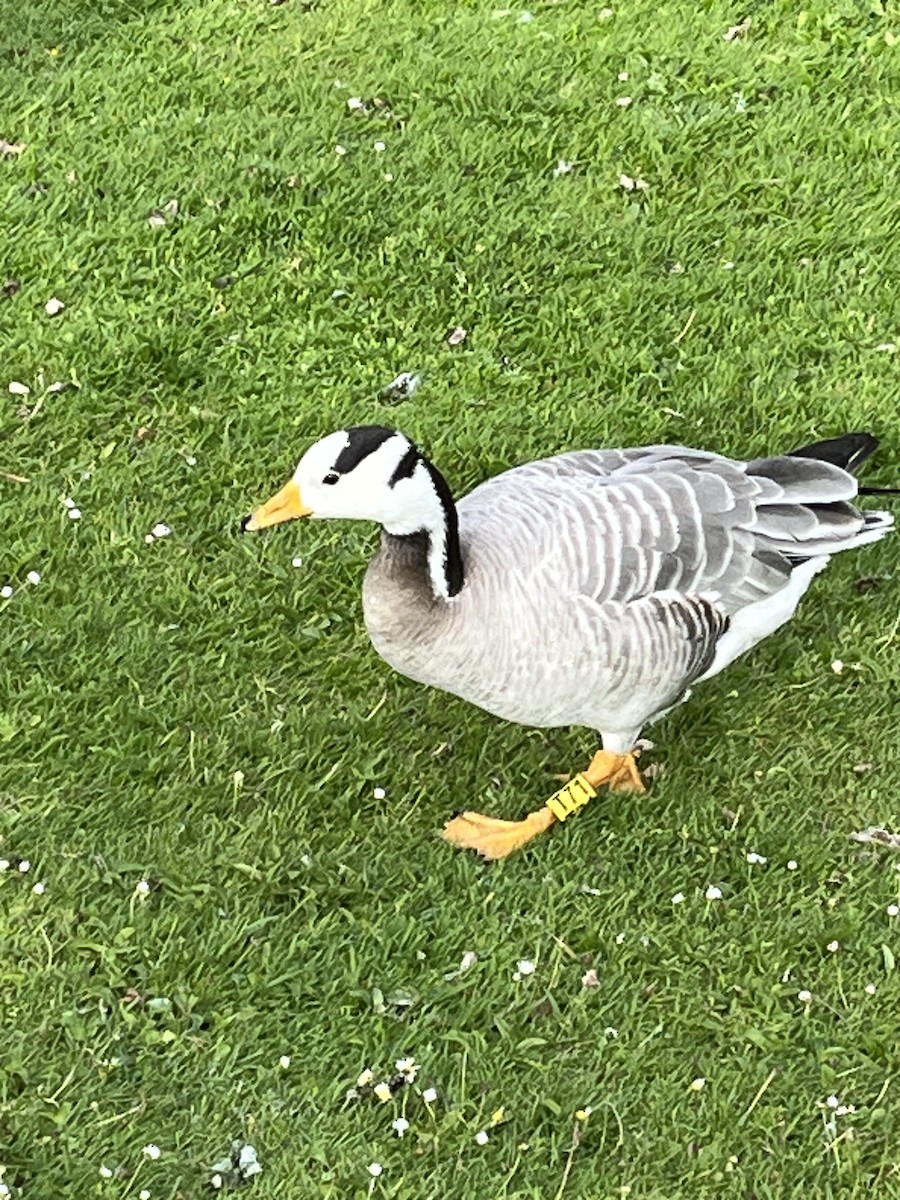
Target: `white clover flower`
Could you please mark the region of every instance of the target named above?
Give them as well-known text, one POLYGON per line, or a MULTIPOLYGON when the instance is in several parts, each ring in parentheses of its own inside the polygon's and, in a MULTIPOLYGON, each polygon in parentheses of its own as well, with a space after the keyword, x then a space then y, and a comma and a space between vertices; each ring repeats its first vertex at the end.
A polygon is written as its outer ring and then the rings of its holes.
POLYGON ((900 913, 900 907, 896 903, 892 903, 886 907, 886 912, 889 917, 897 917, 900 913))
POLYGON ((301 556, 295 556, 292 560, 291 566, 298 569, 303 566, 303 560, 301 556))
POLYGON ((287 1070, 291 1064, 291 1056, 284 1054, 279 1057, 279 1065, 283 1070, 287 1070))
POLYGON ((620 1032, 615 1027, 608 1026, 603 1030, 605 1037, 613 1039, 618 1038, 620 1032))
POLYGON ((553 176, 558 177, 572 172, 574 168, 574 164, 572 162, 562 159, 560 159, 553 171, 553 176))
POLYGON ((626 934, 623 932, 621 932, 616 935, 615 940, 615 945, 621 945, 625 942, 626 938, 626 934))
POLYGON ((363 1088, 371 1086, 374 1082, 375 1077, 373 1071, 367 1067, 359 1076, 357 1082, 357 1087, 363 1088))
POLYGON ((114 1174, 113 1170, 103 1164, 99 1169, 99 1175, 103 1178, 112 1178, 114 1174))
POLYGON ((826 949, 831 953, 836 953, 840 948, 840 944, 836 939, 827 944, 826 949))
POLYGON ((354 111, 365 111, 365 105, 361 98, 357 97, 349 97, 346 102, 349 110, 354 111))
POLYGON ((867 995, 875 995, 877 991, 877 987, 874 983, 870 983, 865 986, 864 990, 867 995))
POLYGON ((373 789, 373 797, 377 800, 382 800, 386 798, 386 790, 382 787, 378 786, 373 789))
POLYGON ((394 179, 393 173, 389 172, 384 172, 384 180, 391 183, 394 179))
POLYGON ((145 1188, 140 1191, 138 1195, 138 1200, 150 1200, 151 1196, 150 1190, 145 1188))
POLYGON ((334 149, 335 154, 340 157, 346 155, 347 151, 346 148, 341 145, 336 145, 334 149))
POLYGON ((691 1091, 696 1092, 702 1091, 705 1087, 707 1082, 705 1077, 698 1077, 693 1080, 689 1086, 691 1091))
POLYGON ((831 668, 834 673, 839 675, 843 672, 844 666, 843 662, 839 659, 835 659, 831 664, 831 668))
POLYGON ((381 1164, 377 1162, 371 1162, 367 1169, 370 1176, 377 1179, 383 1172, 383 1168, 381 1164))
POLYGON ((520 976, 528 976, 534 973, 535 969, 535 965, 532 961, 523 959, 518 961, 517 966, 517 970, 520 976))
POLYGON ((162 1152, 160 1148, 157 1144, 150 1143, 143 1147, 142 1152, 145 1157, 151 1160, 156 1160, 160 1158, 162 1152))
POLYGON ((381 1103, 385 1103, 391 1100, 392 1093, 389 1084, 385 1082, 381 1082, 374 1087, 374 1094, 381 1103))
POLYGON ((761 855, 754 851, 751 851, 746 854, 746 861, 752 865, 767 865, 768 860, 765 856, 761 855))
POLYGON ((34 894, 39 896, 44 894, 46 889, 45 883, 41 881, 34 883, 31 890, 34 894))
POLYGON ((8 392, 12 395, 24 397, 29 395, 31 390, 29 386, 19 381, 11 381, 8 386, 8 392))
POLYGON ((797 999, 802 1003, 807 1004, 811 1003, 813 997, 811 992, 807 989, 803 989, 797 992, 797 999))
POLYGON ((61 300, 56 297, 52 297, 45 303, 45 310, 48 315, 53 316, 57 315, 63 311, 66 306, 61 300))
POLYGON ((410 1127, 410 1125, 407 1119, 403 1117, 398 1117, 392 1121, 392 1127, 399 1139, 403 1137, 410 1127))
POLYGON ((489 1134, 487 1130, 480 1130, 475 1136, 475 1140, 477 1144, 482 1146, 488 1143, 489 1139, 489 1134))
POLYGON ((705 897, 707 901, 715 901, 723 898, 723 894, 721 888, 716 885, 709 885, 705 892, 705 897))
POLYGON ((376 140, 373 145, 374 150, 379 153, 386 151, 386 143, 380 140, 376 140))
POLYGON ((426 1103, 431 1104, 436 1102, 438 1094, 436 1088, 430 1087, 422 1093, 422 1098, 426 1103))
POLYGON ((188 466, 192 467, 197 465, 197 458, 192 455, 185 455, 185 462, 188 466))
POLYGON ((77 521, 82 519, 82 513, 80 509, 76 507, 74 507, 70 509, 69 508, 68 513, 69 519, 73 521, 77 521))
POLYGON ((0 861, 0 872, 8 870, 11 862, 7 859, 3 858, 0 861))
POLYGON ((32 570, 27 573, 26 578, 29 583, 36 586, 41 582, 41 574, 35 570, 32 570))
POLYGON ((836 1095, 832 1094, 826 1098, 825 1105, 832 1109, 837 1109, 840 1105, 840 1100, 836 1095))
POLYGON ((22 873, 29 873, 31 866, 30 860, 24 859, 19 862, 18 866, 18 870, 22 873))
POLYGON ((221 1189, 223 1185, 223 1178, 221 1174, 216 1173, 211 1176, 210 1185, 217 1190, 221 1189))
POLYGON ((62 502, 65 508, 70 510, 76 508, 75 501, 70 497, 65 497, 62 502))
POLYGON ((0 598, 5 599, 11 598, 14 594, 14 588, 9 585, 4 585, 0 590, 0 598))
POLYGON ((151 887, 150 883, 145 879, 142 878, 136 883, 135 890, 138 894, 145 895, 149 894, 151 887))
POLYGON ((161 521, 154 526, 151 532, 154 538, 163 538, 169 536, 172 531, 170 527, 161 521))
POLYGON ((683 903, 685 900, 685 896, 683 892, 678 892, 673 895, 671 902, 672 904, 677 905, 683 903))
POLYGON ((799 865, 797 861, 792 859, 787 862, 786 866, 788 871, 795 871, 798 869, 799 865))
POLYGON ((396 1071, 404 1076, 406 1082, 410 1083, 414 1082, 419 1068, 413 1056, 410 1056, 396 1060, 395 1065, 396 1071))
POLYGON ((618 107, 625 108, 632 104, 632 96, 621 96, 616 98, 615 102, 618 107))

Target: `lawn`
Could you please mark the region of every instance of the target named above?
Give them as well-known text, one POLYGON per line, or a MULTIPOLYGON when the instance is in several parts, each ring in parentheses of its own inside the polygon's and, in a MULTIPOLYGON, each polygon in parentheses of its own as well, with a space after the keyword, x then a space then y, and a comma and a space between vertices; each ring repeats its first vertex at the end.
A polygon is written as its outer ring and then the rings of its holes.
POLYGON ((255 0, 7 0, 0 35, 0 325, 4 347, 0 392, 0 583, 14 592, 0 600, 0 1001, 0 1166, 11 1197, 188 1200, 215 1194, 213 1172, 236 1138, 253 1145, 262 1168, 245 1193, 256 1197, 532 1200, 900 1196, 899 854, 852 841, 854 829, 897 828, 900 537, 844 555, 816 582, 791 626, 712 682, 653 732, 660 772, 648 797, 605 797, 521 854, 491 868, 437 839, 443 821, 462 805, 512 817, 534 808, 594 749, 590 731, 519 729, 396 676, 371 651, 361 621, 359 583, 378 531, 351 523, 296 524, 241 538, 239 517, 281 485, 310 441, 347 423, 397 424, 426 447, 459 494, 503 467, 570 448, 675 441, 748 457, 861 427, 885 437, 868 480, 898 483, 898 21, 880 0, 761 3, 732 39, 746 12, 718 2, 532 3, 255 0), (419 1072, 384 1102, 355 1082, 367 1068, 382 1082, 410 1055, 419 1072), (389 380, 408 369, 422 376, 413 396, 384 396, 389 380))

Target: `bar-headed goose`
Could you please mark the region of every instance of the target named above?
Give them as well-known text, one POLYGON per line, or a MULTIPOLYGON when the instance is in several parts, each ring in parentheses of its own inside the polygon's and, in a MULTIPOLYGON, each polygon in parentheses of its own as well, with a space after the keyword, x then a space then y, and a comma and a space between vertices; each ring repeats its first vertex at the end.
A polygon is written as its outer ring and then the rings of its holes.
POLYGON ((835 553, 881 539, 894 524, 891 514, 855 507, 860 490, 854 472, 879 444, 870 434, 858 433, 819 442, 792 453, 744 461, 678 446, 570 452, 514 468, 483 483, 456 503, 442 474, 403 433, 379 426, 360 426, 331 433, 308 449, 287 485, 243 523, 251 531, 299 516, 372 519, 383 526, 381 545, 366 573, 362 596, 366 626, 378 654, 403 675, 453 693, 509 721, 540 727, 582 725, 599 732, 603 746, 586 769, 526 820, 508 823, 465 811, 446 825, 444 837, 492 858, 504 856, 584 804, 601 784, 642 790, 633 749, 643 726, 686 699, 692 683, 710 677, 789 620, 812 579, 835 553))

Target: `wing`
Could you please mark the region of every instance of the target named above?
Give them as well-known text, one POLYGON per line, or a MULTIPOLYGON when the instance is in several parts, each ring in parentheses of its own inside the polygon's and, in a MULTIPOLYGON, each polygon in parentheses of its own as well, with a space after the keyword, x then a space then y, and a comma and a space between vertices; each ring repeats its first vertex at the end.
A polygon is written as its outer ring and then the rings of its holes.
POLYGON ((849 502, 857 493, 856 478, 835 465, 817 460, 783 456, 744 463, 685 447, 661 446, 631 450, 575 452, 516 468, 485 483, 459 503, 467 524, 477 526, 481 545, 491 545, 500 560, 515 546, 516 570, 541 582, 551 571, 557 588, 604 603, 608 601, 624 603, 660 592, 713 597, 728 614, 785 588, 796 562, 836 551, 866 539, 866 516, 849 502))

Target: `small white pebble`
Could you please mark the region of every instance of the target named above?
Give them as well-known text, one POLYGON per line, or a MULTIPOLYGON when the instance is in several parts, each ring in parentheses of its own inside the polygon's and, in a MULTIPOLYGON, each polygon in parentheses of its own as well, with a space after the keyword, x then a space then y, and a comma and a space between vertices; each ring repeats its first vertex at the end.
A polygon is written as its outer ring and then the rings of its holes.
POLYGON ((151 532, 154 538, 163 538, 168 536, 172 532, 170 527, 161 522, 154 526, 151 532))
POLYGON ((786 865, 789 871, 796 871, 799 865, 796 860, 789 860, 786 865))
POLYGON ((812 993, 806 989, 802 989, 797 994, 797 998, 801 1003, 808 1004, 812 1001, 812 993))
POLYGON ((8 599, 12 597, 14 593, 13 587, 9 585, 4 585, 0 590, 0 598, 4 599, 8 599))
POLYGON ((24 859, 19 862, 18 869, 21 873, 29 873, 31 866, 30 860, 24 859))
POLYGON ((690 1090, 694 1092, 700 1092, 706 1085, 706 1079, 703 1077, 698 1077, 693 1080, 690 1085, 690 1090))
POLYGON ((377 1162, 371 1162, 367 1169, 369 1174, 374 1178, 378 1177, 383 1173, 383 1168, 381 1164, 377 1162))
POLYGON ((341 145, 335 145, 335 154, 339 156, 343 156, 347 154, 346 148, 341 145))
POLYGON ((386 790, 382 787, 378 786, 373 789, 373 797, 377 800, 381 800, 385 799, 386 795, 386 790))
POLYGON ((27 385, 19 381, 11 381, 8 386, 8 390, 10 394, 24 397, 30 395, 30 387, 27 385))
POLYGON ((36 895, 42 895, 45 893, 46 887, 45 883, 41 881, 37 881, 32 887, 32 892, 36 895))
POLYGON ((520 976, 528 976, 534 973, 535 969, 535 964, 529 960, 519 960, 517 964, 517 970, 520 976))
POLYGON ((32 570, 27 573, 26 578, 29 583, 35 586, 40 584, 42 576, 36 570, 32 570))
POLYGON ((877 987, 874 983, 870 983, 865 986, 864 990, 867 995, 875 995, 877 991, 877 987))
POLYGON ((379 140, 374 142, 373 147, 376 152, 380 153, 386 151, 386 144, 382 141, 379 140))
POLYGON ((49 316, 54 316, 65 310, 65 305, 61 300, 56 297, 52 297, 45 305, 45 310, 49 316))
POLYGON ((422 1093, 422 1099, 427 1103, 431 1104, 436 1102, 438 1093, 434 1087, 430 1087, 422 1093))
POLYGON ((297 556, 292 559, 292 567, 299 569, 303 564, 303 560, 301 556, 297 556))
POLYGON ((900 906, 894 903, 891 904, 886 907, 886 912, 889 917, 897 917, 900 913, 900 906))
POLYGON ((101 1166, 99 1169, 99 1175, 103 1178, 112 1178, 114 1173, 112 1169, 111 1169, 106 1166, 101 1166))
POLYGON ((392 1121, 392 1127, 399 1138, 403 1137, 410 1127, 408 1120, 403 1117, 398 1117, 392 1121))
POLYGON ((671 903, 677 905, 683 903, 685 900, 685 894, 681 892, 676 892, 672 897, 671 903))
POLYGON ((836 674, 842 674, 844 667, 843 661, 839 659, 835 659, 831 664, 832 671, 836 674))
POLYGON ((286 1070, 290 1067, 291 1063, 291 1057, 285 1054, 280 1056, 279 1061, 279 1065, 282 1069, 286 1070))
POLYGON ((705 892, 705 897, 707 901, 713 901, 722 899, 723 894, 720 888, 715 885, 709 885, 705 892))
POLYGON ((488 1143, 489 1139, 489 1133, 485 1130, 480 1130, 475 1136, 475 1140, 478 1145, 484 1145, 488 1143))
POLYGON ((626 108, 632 104, 632 96, 620 96, 615 99, 616 105, 622 108, 626 108))
POLYGON ((158 1145, 152 1143, 144 1146, 142 1152, 145 1157, 152 1160, 156 1160, 160 1158, 162 1152, 158 1145))
POLYGON ((80 509, 76 507, 68 509, 68 515, 71 520, 76 521, 80 520, 82 517, 82 513, 80 509))
POLYGON ((836 939, 828 943, 826 949, 831 953, 836 953, 840 948, 840 944, 836 939))

